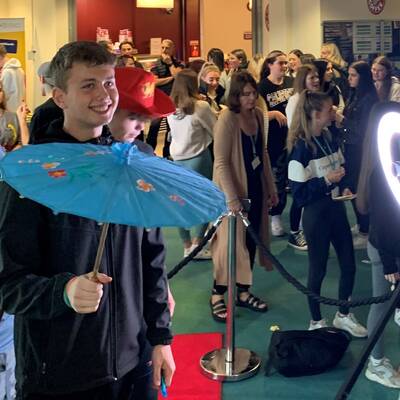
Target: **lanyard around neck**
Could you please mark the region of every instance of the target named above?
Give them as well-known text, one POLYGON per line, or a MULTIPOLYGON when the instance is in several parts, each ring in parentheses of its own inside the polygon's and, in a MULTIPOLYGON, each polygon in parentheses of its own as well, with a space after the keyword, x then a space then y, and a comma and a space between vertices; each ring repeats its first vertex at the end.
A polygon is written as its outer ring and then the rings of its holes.
POLYGON ((319 139, 315 136, 313 136, 313 140, 315 141, 319 148, 322 152, 328 159, 331 167, 333 168, 331 169, 335 169, 336 165, 336 161, 333 155, 333 152, 330 146, 328 141, 323 137, 324 142, 328 150, 329 151, 326 151, 319 141, 319 139))

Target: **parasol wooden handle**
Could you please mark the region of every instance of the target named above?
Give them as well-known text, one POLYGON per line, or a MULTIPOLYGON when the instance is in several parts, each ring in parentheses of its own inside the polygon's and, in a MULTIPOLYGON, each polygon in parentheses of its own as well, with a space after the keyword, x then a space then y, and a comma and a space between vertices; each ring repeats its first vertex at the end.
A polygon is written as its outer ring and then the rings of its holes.
POLYGON ((102 226, 101 234, 96 256, 95 263, 93 269, 93 278, 96 278, 97 274, 98 274, 102 257, 105 245, 105 241, 107 236, 109 225, 109 223, 104 223, 102 226))

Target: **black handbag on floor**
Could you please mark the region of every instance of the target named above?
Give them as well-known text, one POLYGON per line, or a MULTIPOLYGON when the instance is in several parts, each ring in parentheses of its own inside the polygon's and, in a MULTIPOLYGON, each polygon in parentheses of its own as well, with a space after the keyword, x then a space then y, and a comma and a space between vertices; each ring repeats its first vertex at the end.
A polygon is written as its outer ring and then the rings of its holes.
POLYGON ((351 335, 343 330, 331 327, 327 327, 310 331, 295 330, 291 331, 275 331, 272 335, 269 347, 269 358, 265 369, 268 376, 272 369, 274 369, 283 375, 289 377, 301 376, 319 374, 334 366, 340 361, 346 350, 351 340, 351 335))

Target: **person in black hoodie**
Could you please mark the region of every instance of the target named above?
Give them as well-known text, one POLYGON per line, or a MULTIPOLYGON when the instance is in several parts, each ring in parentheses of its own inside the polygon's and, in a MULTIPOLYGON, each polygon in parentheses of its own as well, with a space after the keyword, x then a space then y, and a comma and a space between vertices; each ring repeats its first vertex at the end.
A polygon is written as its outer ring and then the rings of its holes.
MULTIPOLYGON (((337 117, 343 128, 344 150, 347 186, 349 187, 352 193, 356 193, 356 188, 360 172, 363 144, 368 122, 369 115, 374 104, 378 102, 378 98, 372 77, 370 66, 364 61, 356 61, 349 68, 349 83, 351 90, 350 96, 347 102, 342 117, 337 112, 337 117)), ((355 201, 353 201, 353 206, 357 221, 358 227, 358 235, 354 239, 354 249, 366 248, 369 225, 368 216, 360 214, 355 206, 355 201)))
MULTIPOLYGON (((389 293, 391 285, 400 280, 399 262, 400 258, 400 206, 397 202, 388 184, 378 157, 377 142, 378 125, 382 116, 388 112, 395 112, 400 113, 400 104, 393 102, 376 104, 371 113, 364 149, 361 172, 357 190, 358 196, 356 203, 359 211, 365 214, 369 213, 370 223, 368 246, 368 255, 371 261, 372 283, 373 296, 381 296, 389 293)), ((384 356, 384 337, 383 333, 373 348, 365 374, 368 379, 389 387, 400 388, 400 374, 392 365, 389 359, 384 356)), ((388 303, 372 304, 369 313, 367 326, 369 334, 373 331, 381 316, 387 311, 388 303)), ((398 137, 393 143, 393 155, 395 160, 400 160, 398 137)), ((400 325, 400 309, 396 308, 395 322, 400 325)))
MULTIPOLYGON (((16 191, 3 182, 0 187, 0 201, 3 206, 0 212, 0 308, 15 316, 15 331, 17 398, 25 400, 76 400, 85 399, 112 400, 131 398, 142 377, 141 354, 144 345, 143 330, 152 346, 153 384, 159 388, 162 374, 169 386, 175 368, 171 350, 170 314, 167 302, 167 282, 165 268, 165 249, 160 229, 145 229, 120 225, 111 225, 99 273, 95 280, 90 272, 99 240, 100 229, 96 221, 62 213, 56 215, 48 208, 28 199, 21 199, 16 191)), ((45 141, 76 143, 108 144, 110 140, 103 127, 112 117, 119 99, 114 76, 114 56, 94 42, 72 42, 62 47, 51 61, 50 71, 55 80, 53 99, 63 110, 65 119, 52 121, 45 136, 45 141)))
MULTIPOLYGON (((43 137, 51 122, 57 119, 63 118, 63 110, 56 104, 51 95, 47 100, 35 109, 29 125, 29 131, 30 135, 29 140, 29 144, 33 144, 42 137, 43 137)), ((40 65, 37 72, 42 86, 42 95, 45 96, 51 93, 54 86, 54 79, 50 76, 49 71, 50 62, 45 62, 40 65)))
POLYGON ((260 96, 265 100, 268 110, 269 127, 268 134, 268 151, 275 179, 276 186, 278 191, 279 201, 278 205, 270 210, 271 220, 271 232, 273 236, 283 236, 285 233, 282 223, 281 216, 286 205, 287 199, 286 186, 287 188, 287 159, 286 142, 288 130, 285 110, 289 99, 293 92, 293 78, 285 76, 288 63, 286 54, 278 50, 274 50, 268 54, 262 66, 260 76, 260 80, 258 88, 260 96))

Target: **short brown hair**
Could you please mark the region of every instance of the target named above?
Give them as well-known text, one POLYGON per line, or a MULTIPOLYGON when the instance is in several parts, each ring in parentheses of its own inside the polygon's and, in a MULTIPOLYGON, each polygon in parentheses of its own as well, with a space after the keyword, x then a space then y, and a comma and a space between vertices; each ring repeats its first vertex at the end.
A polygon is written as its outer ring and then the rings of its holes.
POLYGON ((229 93, 227 101, 228 103, 228 108, 235 113, 239 113, 241 108, 240 101, 240 97, 243 93, 243 90, 246 84, 250 84, 255 90, 257 93, 257 84, 253 76, 247 71, 242 70, 242 71, 233 74, 231 80, 231 84, 229 93))
POLYGON ((132 41, 126 40, 122 42, 119 45, 119 49, 121 50, 123 45, 130 45, 133 50, 135 47, 132 41))
POLYGON ((50 63, 49 72, 50 76, 54 77, 55 86, 66 92, 67 90, 67 83, 69 76, 69 71, 73 66, 74 63, 80 63, 92 67, 102 65, 115 65, 116 56, 94 41, 76 41, 67 44, 60 48, 50 63))
POLYGON ((187 68, 180 71, 175 77, 170 97, 171 97, 175 105, 183 114, 188 115, 192 115, 195 109, 195 105, 198 99, 198 87, 197 74, 192 70, 187 68))

